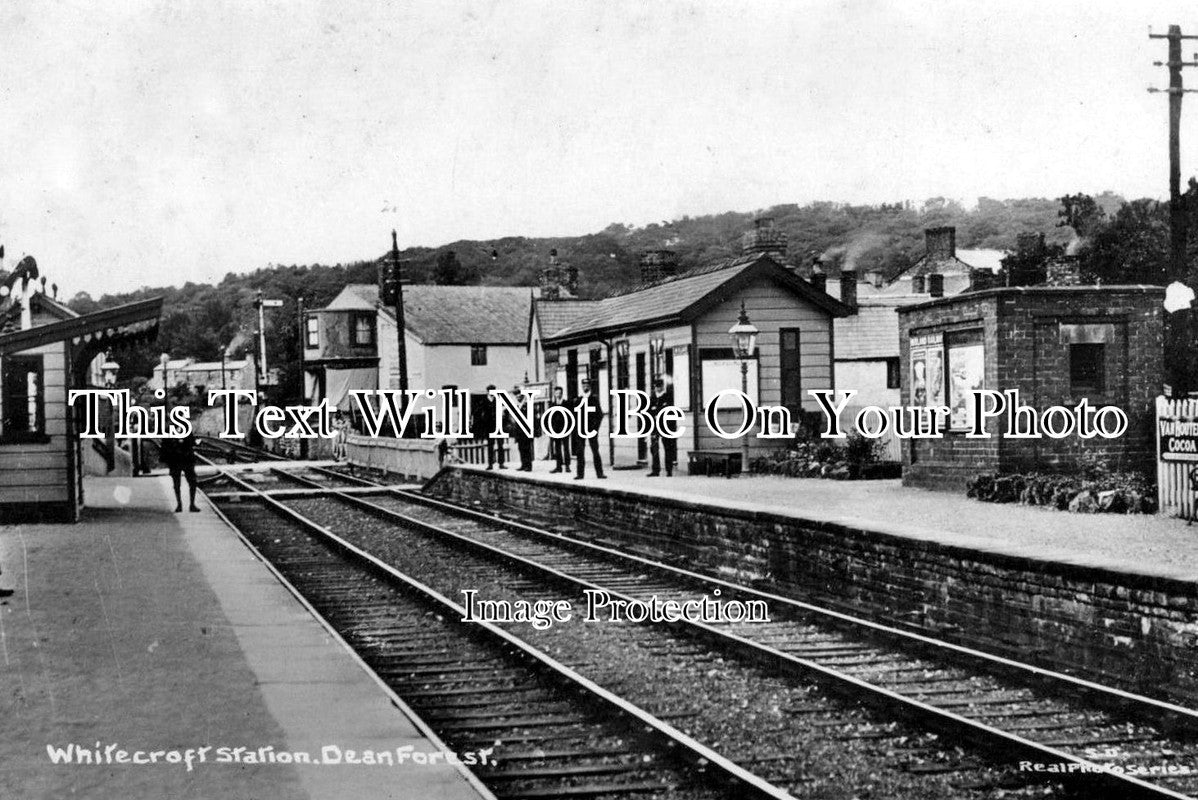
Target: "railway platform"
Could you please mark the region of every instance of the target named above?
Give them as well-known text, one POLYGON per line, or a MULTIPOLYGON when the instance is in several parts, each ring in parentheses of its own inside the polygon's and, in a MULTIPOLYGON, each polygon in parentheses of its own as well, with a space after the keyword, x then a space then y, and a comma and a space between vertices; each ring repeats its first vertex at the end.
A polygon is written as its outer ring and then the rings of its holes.
POLYGON ((434 753, 439 748, 392 702, 392 697, 251 552, 201 497, 202 513, 175 514, 167 477, 87 479, 88 505, 82 523, 75 525, 0 525, 0 587, 16 590, 0 604, 0 720, 0 797, 159 798, 163 797, 354 798, 411 798, 457 800, 487 796, 465 772, 441 760, 410 757, 388 765, 382 753, 434 753))
MULTIPOLYGON (((608 469, 606 480, 597 480, 589 467, 585 481, 574 481, 572 473, 551 475, 552 462, 537 460, 532 475, 537 480, 623 491, 649 496, 789 516, 968 549, 984 553, 1198 583, 1198 526, 1187 526, 1186 521, 1158 515, 1078 514, 1016 504, 984 503, 955 494, 902 486, 900 480, 848 481, 761 476, 725 478, 680 474, 647 478, 645 470, 608 469)), ((509 469, 502 474, 524 475, 509 469)), ((462 464, 463 469, 483 469, 462 464)))

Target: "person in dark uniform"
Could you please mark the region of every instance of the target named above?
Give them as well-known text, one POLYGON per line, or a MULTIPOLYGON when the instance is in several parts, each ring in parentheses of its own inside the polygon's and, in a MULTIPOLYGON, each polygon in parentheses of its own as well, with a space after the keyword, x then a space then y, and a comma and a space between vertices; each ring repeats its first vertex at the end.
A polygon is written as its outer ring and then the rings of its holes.
MULTIPOLYGON (((551 439, 551 457, 555 462, 555 468, 550 472, 557 473, 568 471, 571 459, 570 437, 564 436, 551 439)), ((551 406, 556 407, 570 407, 565 399, 562 387, 555 387, 554 396, 551 406)))
POLYGON ((486 439, 487 470, 492 470, 495 466, 497 454, 499 469, 505 469, 505 449, 503 440, 498 440, 492 436, 496 421, 496 412, 495 385, 488 385, 486 401, 482 403, 477 415, 476 437, 486 439))
MULTIPOLYGON (((507 429, 509 434, 515 441, 520 461, 519 471, 531 472, 533 457, 533 439, 524 433, 519 424, 509 418, 507 429)), ((526 413, 528 398, 522 394, 519 387, 513 387, 513 394, 518 398, 517 406, 521 415, 526 413)))
POLYGON ((195 452, 196 440, 194 434, 189 432, 183 439, 165 438, 161 441, 160 458, 168 469, 171 476, 176 503, 175 512, 182 513, 181 488, 181 478, 186 477, 189 494, 189 512, 200 512, 195 502, 197 482, 195 470, 196 458, 195 452))
MULTIPOLYGON (((661 436, 655 425, 650 435, 651 470, 647 477, 659 476, 661 471, 661 464, 659 448, 664 449, 665 461, 665 469, 667 477, 671 476, 677 460, 677 439, 661 436)), ((648 413, 654 417, 664 408, 674 404, 674 397, 672 388, 669 384, 667 378, 659 377, 654 382, 654 392, 649 402, 648 413)))
MULTIPOLYGON (((577 462, 575 479, 580 480, 584 478, 586 462, 586 456, 585 452, 588 442, 594 461, 594 465, 597 478, 602 479, 606 477, 603 472, 602 463, 599 448, 599 437, 597 433, 588 440, 576 432, 574 446, 577 462)), ((604 412, 598 400, 590 393, 590 381, 584 378, 581 382, 582 393, 575 404, 575 409, 583 409, 582 413, 587 421, 589 430, 597 432, 604 416, 604 412)))

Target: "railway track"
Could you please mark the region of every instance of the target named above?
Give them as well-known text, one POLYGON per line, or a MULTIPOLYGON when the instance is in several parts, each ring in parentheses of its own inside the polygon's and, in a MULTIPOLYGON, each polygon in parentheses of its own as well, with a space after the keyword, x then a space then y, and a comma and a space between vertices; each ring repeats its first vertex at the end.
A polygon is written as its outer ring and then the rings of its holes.
POLYGON ((462 756, 474 754, 473 772, 497 798, 584 798, 603 800, 626 798, 788 798, 786 794, 660 720, 605 690, 498 627, 457 623, 464 610, 446 597, 244 483, 239 484, 256 502, 221 502, 221 513, 296 592, 320 614, 428 727, 433 741, 462 756))
MULTIPOLYGON (((1022 761, 1058 765, 1086 775, 1088 785, 1108 796, 1188 797, 1198 789, 1198 747, 1193 743, 1198 717, 1193 711, 891 628, 626 554, 402 490, 370 498, 333 493, 337 501, 448 546, 468 550, 555 584, 604 590, 614 597, 644 601, 652 596, 682 600, 719 589, 725 597, 758 598, 768 601, 775 620, 766 624, 688 625, 693 636, 779 670, 814 680, 858 702, 865 701, 1022 761), (1172 769, 1190 774, 1166 774, 1172 769)), ((320 469, 298 482, 328 490, 322 480, 339 481, 346 476, 320 469)))

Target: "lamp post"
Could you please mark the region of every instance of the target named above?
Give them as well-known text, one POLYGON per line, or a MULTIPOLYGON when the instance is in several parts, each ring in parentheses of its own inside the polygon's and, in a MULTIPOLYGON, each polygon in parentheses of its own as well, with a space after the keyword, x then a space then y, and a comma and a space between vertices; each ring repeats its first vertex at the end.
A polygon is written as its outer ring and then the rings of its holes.
MULTIPOLYGON (((116 427, 114 418, 115 414, 114 405, 110 398, 109 405, 109 418, 106 439, 107 448, 106 457, 106 467, 108 472, 112 472, 115 467, 115 458, 116 440, 115 431, 116 427)), ((107 356, 105 361, 100 366, 104 388, 112 390, 115 386, 117 375, 119 371, 119 363, 107 356)))
POLYGON ((110 389, 115 387, 117 375, 120 367, 119 363, 110 358, 101 364, 101 369, 105 388, 110 389))
MULTIPOLYGON (((750 321, 742 299, 738 321, 728 330, 734 355, 740 362, 742 393, 747 396, 747 380, 749 363, 755 353, 758 330, 750 321)), ((749 465, 749 445, 747 435, 741 437, 742 449, 742 471, 747 473, 749 465)))
POLYGON ((163 377, 164 406, 169 410, 169 385, 168 374, 169 354, 164 352, 160 356, 160 362, 162 367, 163 377))

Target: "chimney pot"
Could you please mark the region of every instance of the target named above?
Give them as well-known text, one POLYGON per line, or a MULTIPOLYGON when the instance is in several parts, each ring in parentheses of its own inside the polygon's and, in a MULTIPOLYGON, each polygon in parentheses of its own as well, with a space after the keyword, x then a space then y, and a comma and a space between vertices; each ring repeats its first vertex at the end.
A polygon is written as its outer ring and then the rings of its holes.
POLYGON ((840 276, 840 301, 854 310, 857 308, 857 274, 855 270, 842 270, 840 276))
POLYGON ((678 260, 677 253, 669 249, 646 250, 639 259, 641 283, 650 283, 673 276, 678 272, 678 260))
POLYGON ((788 236, 785 231, 779 230, 775 227, 773 217, 759 217, 754 222, 754 228, 746 231, 742 237, 742 251, 746 254, 752 254, 757 253, 770 255, 781 263, 785 261, 788 245, 788 236))
POLYGON ((928 292, 931 297, 936 298, 944 297, 944 275, 940 273, 932 273, 927 276, 928 282, 928 292))

